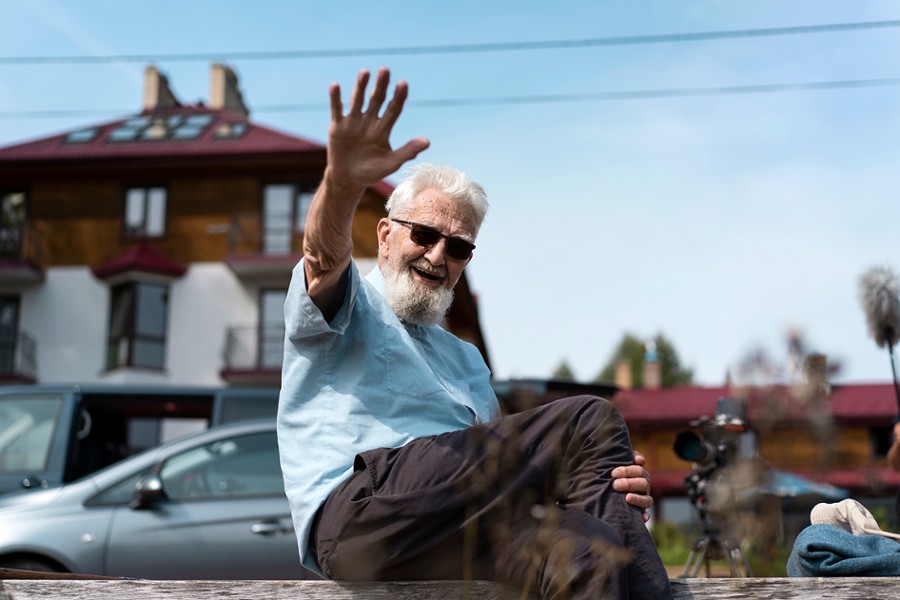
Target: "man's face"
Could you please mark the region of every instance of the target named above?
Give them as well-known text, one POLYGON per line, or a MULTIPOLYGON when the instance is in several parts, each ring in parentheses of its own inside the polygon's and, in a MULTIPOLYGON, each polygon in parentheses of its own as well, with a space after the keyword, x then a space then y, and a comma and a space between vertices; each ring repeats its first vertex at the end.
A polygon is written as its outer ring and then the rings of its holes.
MULTIPOLYGON (((385 277, 385 291, 389 303, 396 313, 405 320, 422 325, 440 322, 452 302, 453 290, 469 260, 453 258, 446 253, 447 240, 441 237, 430 247, 419 245, 410 238, 411 228, 385 218, 378 223, 379 264, 385 277)), ((430 227, 446 236, 455 237, 474 242, 476 227, 473 215, 437 190, 427 189, 417 196, 411 210, 396 218, 430 227)))

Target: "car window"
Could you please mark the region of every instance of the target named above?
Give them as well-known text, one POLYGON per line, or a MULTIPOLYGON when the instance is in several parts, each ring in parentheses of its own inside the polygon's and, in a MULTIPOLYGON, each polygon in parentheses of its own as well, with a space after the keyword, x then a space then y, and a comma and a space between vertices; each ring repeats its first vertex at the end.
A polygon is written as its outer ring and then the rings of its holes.
POLYGON ((171 500, 185 500, 283 494, 283 482, 278 455, 277 440, 274 431, 227 438, 193 448, 171 457, 163 464, 160 474, 165 492, 171 500))
POLYGON ((107 489, 89 500, 85 504, 89 506, 102 505, 125 504, 130 502, 134 498, 135 484, 142 478, 151 472, 152 468, 148 468, 132 475, 107 489))
POLYGON ((14 396, 0 399, 0 472, 40 472, 46 470, 46 464, 50 454, 51 444, 63 401, 61 396, 14 396))

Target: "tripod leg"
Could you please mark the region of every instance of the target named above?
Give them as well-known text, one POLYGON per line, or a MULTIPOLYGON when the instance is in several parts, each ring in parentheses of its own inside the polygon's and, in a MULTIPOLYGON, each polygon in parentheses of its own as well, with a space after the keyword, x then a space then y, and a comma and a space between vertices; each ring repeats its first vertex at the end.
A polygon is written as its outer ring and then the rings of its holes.
POLYGON ((737 569, 737 565, 735 559, 735 552, 739 552, 738 548, 733 548, 729 542, 723 542, 724 552, 725 556, 730 572, 731 577, 738 577, 740 576, 737 569))
POLYGON ((698 575, 701 565, 706 563, 707 567, 707 578, 709 575, 709 566, 706 558, 707 552, 708 538, 704 537, 696 542, 693 547, 680 577, 690 577, 694 578, 698 575))

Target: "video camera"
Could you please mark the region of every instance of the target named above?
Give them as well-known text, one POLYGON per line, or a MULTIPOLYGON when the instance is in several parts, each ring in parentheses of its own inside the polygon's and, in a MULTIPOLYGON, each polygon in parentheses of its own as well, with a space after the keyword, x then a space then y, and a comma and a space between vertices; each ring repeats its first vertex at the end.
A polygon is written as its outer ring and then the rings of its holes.
MULTIPOLYGON (((710 498, 707 498, 710 479, 716 471, 731 464, 737 456, 739 449, 738 443, 741 435, 749 429, 746 419, 746 401, 741 398, 732 398, 727 397, 718 399, 715 417, 704 416, 690 423, 694 427, 699 428, 700 433, 690 430, 680 432, 677 436, 673 447, 676 454, 682 459, 694 463, 696 468, 686 477, 685 483, 688 497, 705 520, 710 498)), ((720 492, 727 492, 722 486, 712 486, 720 488, 720 492)))
POLYGON ((732 460, 737 451, 737 440, 748 428, 745 416, 746 412, 746 401, 740 398, 720 398, 717 402, 716 414, 714 418, 704 416, 690 423, 693 427, 700 427, 700 435, 693 431, 682 431, 675 437, 674 450, 681 459, 696 463, 699 470, 708 471, 723 466, 732 460))
POLYGON ((715 417, 704 416, 690 424, 701 432, 683 431, 677 435, 673 449, 680 458, 694 463, 694 468, 684 480, 688 497, 698 512, 703 526, 703 533, 693 546, 682 575, 686 577, 696 577, 702 564, 706 564, 707 578, 710 574, 709 561, 723 558, 727 560, 732 578, 739 576, 741 566, 745 576, 752 576, 752 570, 738 543, 730 537, 729 517, 740 504, 739 499, 741 495, 735 485, 734 464, 739 457, 741 435, 749 429, 746 419, 746 402, 743 398, 718 398, 715 417))

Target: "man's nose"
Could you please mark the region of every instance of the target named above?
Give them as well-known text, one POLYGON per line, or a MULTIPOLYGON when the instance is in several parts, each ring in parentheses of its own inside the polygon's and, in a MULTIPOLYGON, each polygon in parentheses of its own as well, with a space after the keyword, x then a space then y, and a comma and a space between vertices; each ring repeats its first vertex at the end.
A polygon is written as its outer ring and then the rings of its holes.
POLYGON ((445 264, 446 260, 446 239, 440 238, 438 241, 428 248, 424 256, 433 265, 437 266, 445 264))

